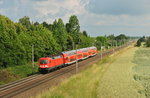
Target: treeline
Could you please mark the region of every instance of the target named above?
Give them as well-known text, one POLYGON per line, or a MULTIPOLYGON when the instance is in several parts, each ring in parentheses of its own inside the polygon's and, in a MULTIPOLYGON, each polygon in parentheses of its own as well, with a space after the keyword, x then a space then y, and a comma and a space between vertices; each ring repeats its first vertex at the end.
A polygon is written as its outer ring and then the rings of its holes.
POLYGON ((100 36, 96 37, 95 43, 96 45, 95 46, 99 49, 101 49, 101 47, 107 48, 119 46, 124 44, 129 41, 129 37, 125 36, 127 35, 121 34, 117 36, 112 35, 106 36, 100 36))
POLYGON ((122 34, 120 35, 115 37, 114 35, 106 36, 99 36, 95 38, 89 36, 86 31, 81 32, 83 31, 80 30, 80 26, 78 18, 75 15, 71 16, 68 23, 64 24, 62 19, 60 17, 57 21, 56 19, 51 25, 46 22, 41 23, 37 22, 31 22, 29 17, 24 17, 18 20, 20 21, 16 23, 12 21, 8 18, 4 16, 0 15, 0 54, 1 52, 0 59, 0 67, 5 67, 17 65, 22 65, 28 62, 31 62, 32 54, 32 46, 34 46, 34 53, 35 61, 36 61, 41 57, 58 54, 62 51, 72 50, 77 43, 78 47, 78 48, 82 48, 87 47, 94 45, 98 47, 99 50, 103 45, 107 48, 108 48, 116 43, 119 45, 123 44, 129 38, 124 35, 122 34))
POLYGON ((145 47, 150 47, 150 37, 146 37, 145 36, 141 37, 139 40, 138 38, 137 45, 139 48, 142 44, 143 42, 143 45, 147 46, 145 47))

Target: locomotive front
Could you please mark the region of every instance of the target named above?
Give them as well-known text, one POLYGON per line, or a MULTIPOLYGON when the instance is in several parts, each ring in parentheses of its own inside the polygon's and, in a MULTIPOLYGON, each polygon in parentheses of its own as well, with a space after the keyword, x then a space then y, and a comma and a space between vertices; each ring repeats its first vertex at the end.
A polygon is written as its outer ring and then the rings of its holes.
POLYGON ((40 58, 38 62, 39 68, 39 72, 47 72, 49 67, 51 66, 51 62, 50 64, 51 60, 51 58, 45 57, 47 58, 40 58))

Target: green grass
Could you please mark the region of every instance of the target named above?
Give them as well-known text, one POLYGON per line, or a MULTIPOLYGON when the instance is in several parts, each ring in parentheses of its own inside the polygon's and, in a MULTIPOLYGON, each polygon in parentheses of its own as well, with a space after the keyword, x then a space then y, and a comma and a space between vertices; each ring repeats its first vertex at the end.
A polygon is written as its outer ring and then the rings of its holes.
POLYGON ((138 73, 145 75, 143 74, 147 75, 145 74, 150 74, 149 67, 150 69, 150 48, 139 48, 139 50, 137 50, 134 56, 134 61, 133 62, 139 66, 135 66, 134 69, 136 72, 140 72, 138 73))
MULTIPOLYGON (((32 65, 30 62, 29 64, 17 66, 14 66, 3 69, 1 67, 0 72, 0 85, 1 85, 14 81, 28 76, 32 74, 32 65)), ((38 67, 36 64, 35 67, 34 72, 37 72, 38 71, 38 67)))
POLYGON ((150 98, 150 48, 139 48, 141 49, 137 50, 134 56, 134 60, 133 62, 138 66, 136 66, 133 68, 136 73, 134 77, 134 79, 140 83, 141 83, 144 88, 144 90, 138 92, 140 93, 144 93, 147 98, 150 98))
POLYGON ((100 77, 101 79, 102 74, 98 74, 101 73, 106 69, 107 69, 108 66, 102 66, 102 64, 109 62, 111 60, 110 57, 108 57, 104 59, 103 60, 98 62, 92 66, 73 76, 61 84, 60 85, 60 86, 55 87, 52 89, 36 97, 43 98, 96 98, 97 96, 97 89, 99 85, 100 77))

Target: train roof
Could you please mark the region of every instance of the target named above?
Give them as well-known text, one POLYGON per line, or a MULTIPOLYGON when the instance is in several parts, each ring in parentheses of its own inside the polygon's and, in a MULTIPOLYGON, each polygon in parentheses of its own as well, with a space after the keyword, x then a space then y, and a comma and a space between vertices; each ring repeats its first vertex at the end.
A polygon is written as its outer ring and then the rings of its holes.
MULTIPOLYGON (((77 51, 87 51, 89 49, 96 49, 96 47, 94 46, 86 48, 77 49, 77 51)), ((69 51, 65 51, 61 53, 63 54, 67 54, 65 53, 69 54, 72 53, 76 53, 76 50, 73 50, 69 51)))
POLYGON ((88 51, 89 48, 81 48, 83 49, 79 49, 76 51, 88 51))
POLYGON ((97 47, 93 46, 88 48, 92 49, 95 49, 97 47))
POLYGON ((69 53, 67 54, 71 53, 75 53, 76 51, 77 50, 73 50, 69 51, 66 51, 62 52, 62 54, 69 53))

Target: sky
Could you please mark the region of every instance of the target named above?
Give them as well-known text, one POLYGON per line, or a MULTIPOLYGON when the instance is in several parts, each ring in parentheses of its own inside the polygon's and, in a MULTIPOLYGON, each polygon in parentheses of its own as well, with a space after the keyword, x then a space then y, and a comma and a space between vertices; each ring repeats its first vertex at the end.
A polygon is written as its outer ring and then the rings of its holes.
POLYGON ((52 24, 55 19, 62 18, 65 24, 68 22, 71 15, 76 15, 78 18, 80 23, 81 31, 86 30, 89 35, 92 36, 108 35, 113 34, 117 35, 121 34, 125 34, 129 36, 150 36, 150 0, 0 0, 0 14, 1 14, 8 17, 12 20, 16 22, 21 18, 25 16, 29 16, 31 21, 35 22, 37 21, 41 23, 45 21, 52 24))

